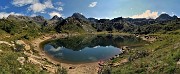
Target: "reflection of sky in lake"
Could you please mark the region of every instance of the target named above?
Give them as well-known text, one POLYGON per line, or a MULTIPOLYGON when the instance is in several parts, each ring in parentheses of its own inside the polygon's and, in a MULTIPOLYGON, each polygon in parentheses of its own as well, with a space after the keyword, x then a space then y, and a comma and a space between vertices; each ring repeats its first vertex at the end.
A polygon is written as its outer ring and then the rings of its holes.
POLYGON ((47 43, 44 47, 44 49, 45 51, 56 59, 62 61, 66 62, 67 60, 67 62, 80 63, 89 62, 93 62, 101 60, 105 60, 110 58, 121 53, 122 51, 118 48, 111 46, 96 46, 91 48, 87 47, 84 48, 84 49, 77 51, 73 51, 72 49, 68 49, 64 47, 61 47, 55 48, 52 46, 48 44, 47 43))
POLYGON ((148 43, 140 39, 133 36, 118 36, 108 35, 102 36, 88 35, 86 36, 76 36, 59 39, 47 41, 44 45, 43 47, 46 53, 51 56, 53 57, 53 59, 63 62, 74 63, 95 62, 93 61, 105 60, 110 58, 121 53, 121 49, 118 48, 121 48, 123 46, 136 47, 141 46, 148 43))

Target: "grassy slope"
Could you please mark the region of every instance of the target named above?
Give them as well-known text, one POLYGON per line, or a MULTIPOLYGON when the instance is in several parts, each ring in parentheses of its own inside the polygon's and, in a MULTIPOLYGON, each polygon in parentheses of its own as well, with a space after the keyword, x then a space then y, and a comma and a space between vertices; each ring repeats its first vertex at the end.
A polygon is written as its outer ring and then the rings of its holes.
POLYGON ((177 63, 177 62, 180 58, 180 35, 170 35, 164 34, 166 35, 158 35, 162 38, 157 39, 159 40, 149 45, 147 45, 143 47, 136 48, 130 52, 123 55, 122 56, 122 57, 115 60, 113 61, 116 62, 122 59, 123 58, 129 58, 134 56, 138 56, 135 54, 138 54, 139 51, 144 51, 149 54, 147 56, 143 56, 135 59, 135 60, 129 62, 116 68, 112 68, 112 73, 115 74, 123 74, 140 73, 145 74, 147 73, 152 74, 150 73, 165 74, 180 73, 180 65, 175 64, 177 63))
MULTIPOLYGON (((0 74, 32 74, 39 73, 43 72, 43 70, 39 70, 41 69, 35 65, 28 63, 23 64, 25 65, 21 65, 17 60, 18 57, 26 57, 28 56, 24 55, 23 51, 18 51, 18 52, 16 51, 11 47, 5 44, 0 44, 0 51, 1 49, 0 56, 0 74), (19 69, 22 68, 21 70, 19 69)), ((11 41, 15 41, 16 40, 21 39, 25 40, 25 38, 24 36, 28 36, 26 38, 29 38, 26 40, 31 40, 41 35, 39 33, 39 28, 41 27, 36 26, 36 24, 28 22, 21 21, 17 21, 11 20, 12 21, 6 20, 2 20, 1 18, 0 23, 0 41, 6 41, 10 43, 11 41), (8 27, 10 31, 11 32, 6 32, 8 27), (3 30, 4 27, 6 27, 6 30, 3 30), (11 26, 12 25, 14 26, 11 26)))
POLYGON ((32 74, 39 73, 43 73, 42 69, 41 71, 40 68, 35 65, 28 63, 23 64, 25 65, 21 65, 17 60, 18 57, 27 57, 22 53, 24 52, 16 52, 12 50, 14 48, 11 48, 11 47, 4 44, 1 44, 0 46, 0 50, 4 51, 2 52, 0 52, 0 74, 13 74, 11 73, 16 74, 32 74))

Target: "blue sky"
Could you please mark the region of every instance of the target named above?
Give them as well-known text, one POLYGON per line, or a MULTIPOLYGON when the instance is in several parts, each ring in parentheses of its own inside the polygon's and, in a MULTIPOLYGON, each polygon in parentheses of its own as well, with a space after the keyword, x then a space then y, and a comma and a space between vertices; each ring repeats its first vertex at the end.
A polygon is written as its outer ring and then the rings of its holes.
POLYGON ((104 18, 113 18, 122 16, 123 17, 142 18, 155 18, 162 13, 167 13, 171 15, 175 15, 180 16, 180 0, 0 0, 0 18, 5 17, 6 17, 11 14, 16 15, 36 16, 39 15, 43 16, 48 19, 55 15, 66 18, 66 17, 70 16, 74 13, 76 12, 81 13, 87 17, 104 18))

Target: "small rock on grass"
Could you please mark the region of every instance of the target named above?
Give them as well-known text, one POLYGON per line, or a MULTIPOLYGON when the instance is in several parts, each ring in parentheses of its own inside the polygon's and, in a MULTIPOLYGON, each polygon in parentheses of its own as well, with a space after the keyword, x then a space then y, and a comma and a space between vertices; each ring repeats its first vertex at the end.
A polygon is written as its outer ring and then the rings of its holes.
POLYGON ((25 59, 24 57, 18 57, 18 59, 17 60, 22 64, 20 65, 24 65, 25 59))

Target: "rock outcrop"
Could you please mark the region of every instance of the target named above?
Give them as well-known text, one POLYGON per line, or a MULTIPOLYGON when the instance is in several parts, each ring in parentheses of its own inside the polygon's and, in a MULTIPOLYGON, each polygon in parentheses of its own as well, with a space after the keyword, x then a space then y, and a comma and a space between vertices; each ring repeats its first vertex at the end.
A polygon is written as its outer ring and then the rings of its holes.
POLYGON ((15 43, 19 45, 23 45, 25 49, 26 50, 30 50, 30 45, 26 44, 25 42, 21 40, 17 40, 15 43))

